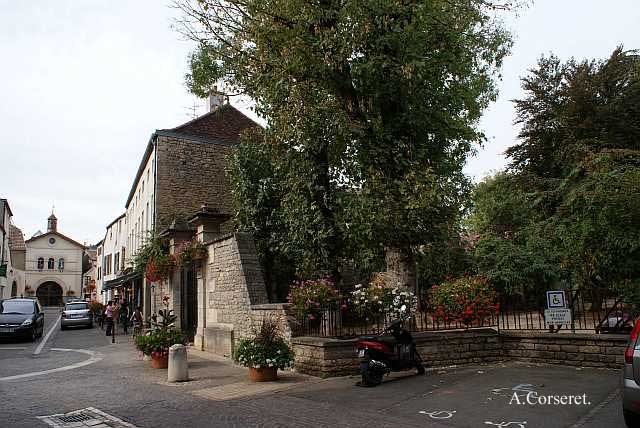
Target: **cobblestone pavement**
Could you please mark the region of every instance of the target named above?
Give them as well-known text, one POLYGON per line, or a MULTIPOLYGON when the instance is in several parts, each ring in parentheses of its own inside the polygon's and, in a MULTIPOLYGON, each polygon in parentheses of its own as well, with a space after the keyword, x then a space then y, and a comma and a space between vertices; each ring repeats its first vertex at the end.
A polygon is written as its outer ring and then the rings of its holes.
MULTIPOLYGON (((55 331, 39 356, 32 356, 37 343, 0 343, 0 378, 38 371, 58 365, 71 366, 90 356, 73 352, 58 352, 54 349, 88 350, 103 357, 87 365, 39 376, 0 381, 0 427, 57 427, 211 427, 489 427, 512 428, 552 427, 623 427, 618 387, 619 375, 618 371, 514 364, 502 364, 435 371, 423 376, 408 374, 392 374, 377 388, 356 387, 357 377, 319 379, 286 372, 277 383, 253 384, 248 381, 246 369, 231 364, 228 360, 189 349, 189 383, 167 383, 165 370, 155 370, 136 352, 130 337, 118 336, 114 345, 100 328, 55 331), (523 399, 530 390, 539 395, 585 395, 588 404, 565 406, 529 404, 523 399), (521 404, 513 403, 514 394, 524 400, 521 404)), ((56 313, 47 313, 47 322, 54 322, 56 313)))

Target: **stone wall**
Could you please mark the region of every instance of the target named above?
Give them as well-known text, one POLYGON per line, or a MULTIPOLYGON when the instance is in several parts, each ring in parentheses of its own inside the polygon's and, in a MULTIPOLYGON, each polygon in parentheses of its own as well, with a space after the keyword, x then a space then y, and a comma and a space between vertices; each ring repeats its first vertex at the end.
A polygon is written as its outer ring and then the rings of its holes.
MULTIPOLYGON (((501 361, 521 361, 539 363, 570 365, 586 367, 600 367, 619 368, 624 360, 627 337, 623 335, 569 334, 561 334, 521 331, 498 331, 491 329, 477 329, 466 331, 457 331, 418 333, 413 334, 419 351, 427 368, 433 368, 501 361)), ((292 341, 296 356, 295 366, 300 372, 320 377, 339 376, 357 374, 359 362, 355 355, 355 339, 345 340, 309 337, 294 337, 292 341)))
POLYGON ((524 331, 500 331, 504 359, 539 363, 558 364, 588 367, 600 367, 619 368, 624 361, 624 354, 628 338, 628 335, 602 334, 559 334, 524 331))
POLYGON ((248 234, 238 233, 220 238, 208 244, 209 254, 205 267, 204 281, 206 300, 204 309, 206 313, 201 319, 206 320, 204 329, 200 332, 201 339, 196 338, 196 343, 202 343, 202 348, 221 355, 230 355, 235 343, 239 338, 252 336, 264 318, 273 315, 279 317, 285 337, 291 338, 291 331, 286 320, 285 307, 281 304, 269 304, 265 286, 252 237, 248 234))
MULTIPOLYGON (((417 348, 423 359, 425 367, 430 368, 475 363, 492 362, 501 360, 502 351, 497 331, 490 329, 479 329, 467 331, 433 332, 413 333, 417 348)), ((355 354, 355 344, 357 339, 344 340, 308 337, 294 337, 292 341, 296 356, 295 367, 301 372, 315 376, 324 377, 357 374, 359 361, 355 354)))
MULTIPOLYGON (((233 150, 233 146, 229 144, 209 143, 196 140, 163 136, 158 136, 157 144, 156 225, 156 230, 161 231, 167 228, 175 218, 184 220, 200 210, 203 204, 216 208, 223 213, 231 213, 231 204, 230 185, 224 172, 225 168, 226 156, 233 150)), ((230 231, 227 224, 225 230, 230 231)))

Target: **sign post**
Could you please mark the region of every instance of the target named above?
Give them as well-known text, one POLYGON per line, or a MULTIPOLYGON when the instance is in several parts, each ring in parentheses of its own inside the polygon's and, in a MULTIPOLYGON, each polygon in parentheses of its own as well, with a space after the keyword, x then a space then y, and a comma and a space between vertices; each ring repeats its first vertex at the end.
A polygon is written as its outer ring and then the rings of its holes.
POLYGON ((547 303, 547 308, 545 311, 545 322, 552 330, 554 326, 569 325, 573 325, 573 321, 571 311, 571 309, 567 308, 565 296, 565 292, 561 290, 546 291, 547 303))

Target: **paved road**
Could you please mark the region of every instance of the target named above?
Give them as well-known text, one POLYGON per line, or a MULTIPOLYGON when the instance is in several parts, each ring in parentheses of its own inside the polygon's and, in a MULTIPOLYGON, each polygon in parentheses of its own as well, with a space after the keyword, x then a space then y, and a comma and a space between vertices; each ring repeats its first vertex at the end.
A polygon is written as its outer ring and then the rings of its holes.
MULTIPOLYGON (((197 352, 190 352, 190 383, 167 384, 165 370, 153 370, 135 351, 129 337, 120 336, 114 345, 100 328, 59 331, 57 326, 38 356, 32 355, 41 342, 0 343, 0 427, 28 427, 67 426, 51 415, 64 413, 67 421, 77 417, 103 419, 112 427, 133 426, 143 428, 168 427, 472 427, 528 428, 539 427, 590 427, 617 428, 623 426, 618 390, 619 375, 617 371, 514 364, 503 364, 443 370, 422 376, 394 374, 377 388, 356 387, 357 377, 322 380, 289 373, 277 384, 252 384, 247 381, 245 369, 231 365, 225 360, 207 357, 197 352), (561 405, 528 404, 525 397, 570 395, 583 397, 587 404, 561 405), (73 416, 68 412, 83 410, 73 416)), ((47 311, 46 324, 49 329, 58 317, 56 311, 47 311)))

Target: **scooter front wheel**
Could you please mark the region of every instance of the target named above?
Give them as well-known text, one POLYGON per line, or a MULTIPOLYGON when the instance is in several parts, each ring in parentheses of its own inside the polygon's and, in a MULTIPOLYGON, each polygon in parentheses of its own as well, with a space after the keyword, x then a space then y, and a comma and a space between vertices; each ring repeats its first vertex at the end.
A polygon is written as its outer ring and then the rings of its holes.
POLYGON ((369 366, 369 361, 360 363, 360 368, 362 379, 362 386, 376 386, 382 383, 383 373, 378 371, 371 370, 369 366))

